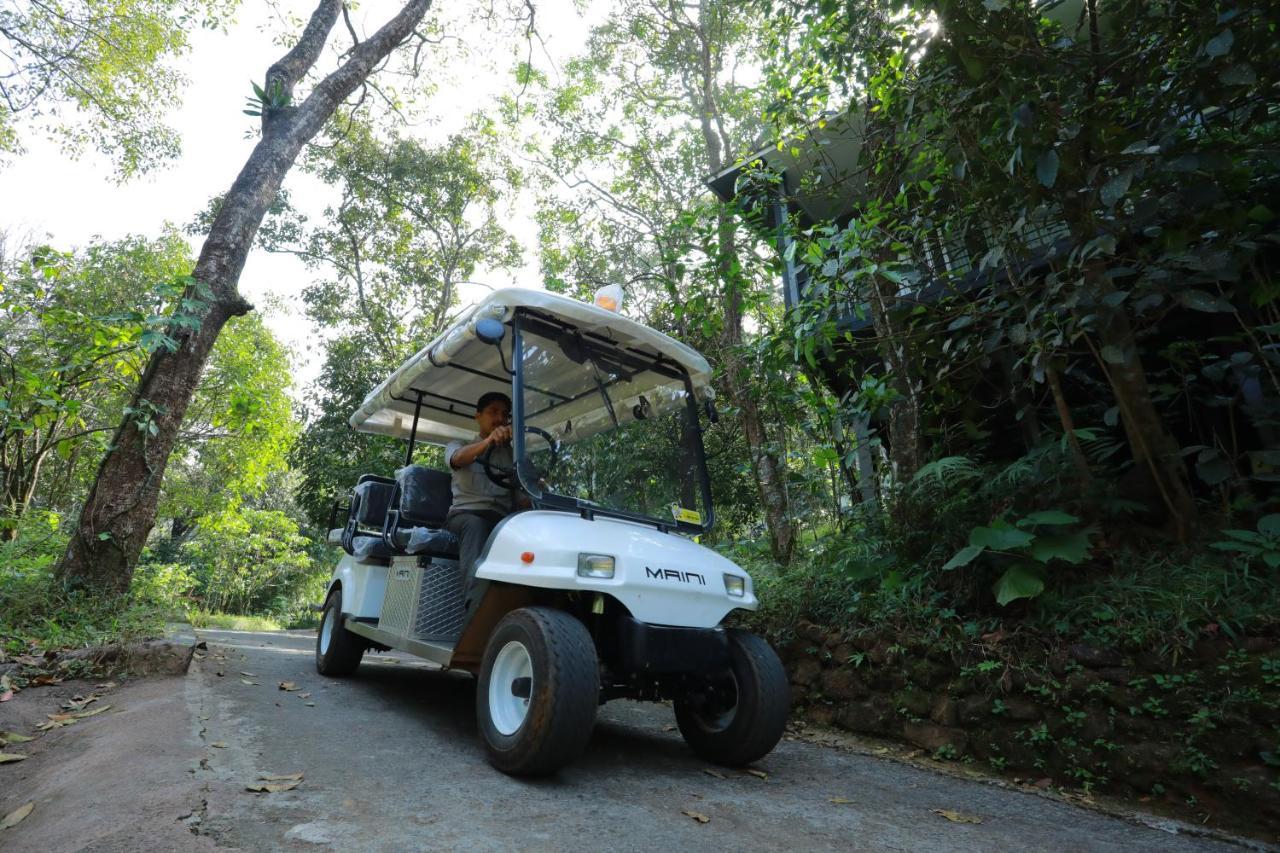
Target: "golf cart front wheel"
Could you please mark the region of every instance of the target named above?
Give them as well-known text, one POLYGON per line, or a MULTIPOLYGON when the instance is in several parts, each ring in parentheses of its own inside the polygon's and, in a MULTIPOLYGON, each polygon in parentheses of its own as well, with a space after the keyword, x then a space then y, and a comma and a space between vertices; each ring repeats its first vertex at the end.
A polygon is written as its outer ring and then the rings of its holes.
POLYGON ((320 627, 318 633, 315 659, 317 671, 324 676, 341 677, 352 674, 359 665, 365 649, 363 639, 344 628, 342 621, 342 596, 340 587, 335 587, 328 597, 323 608, 320 627))
POLYGON ((789 709, 789 688, 786 673, 778 656, 765 640, 749 632, 730 631, 731 670, 729 679, 710 695, 675 701, 674 708, 679 730, 690 748, 701 758, 722 765, 741 766, 761 758, 774 748, 782 736, 789 709))
POLYGON ((516 609, 501 620, 489 640, 482 663, 476 695, 479 727, 490 762, 501 771, 518 776, 548 775, 576 759, 585 749, 594 724, 599 696, 598 659, 590 636, 582 622, 565 612, 541 607, 516 609))

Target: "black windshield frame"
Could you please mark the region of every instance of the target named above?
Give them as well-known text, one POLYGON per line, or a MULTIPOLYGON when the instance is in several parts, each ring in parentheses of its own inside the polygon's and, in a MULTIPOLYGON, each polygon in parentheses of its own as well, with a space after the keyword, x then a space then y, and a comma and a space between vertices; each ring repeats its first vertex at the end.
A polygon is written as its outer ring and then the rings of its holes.
POLYGON ((664 532, 675 531, 690 535, 704 534, 713 528, 714 512, 703 438, 703 428, 699 415, 692 379, 684 366, 674 360, 621 346, 605 337, 582 331, 563 321, 526 308, 515 310, 511 323, 512 331, 513 388, 512 401, 513 447, 516 473, 521 486, 531 499, 534 508, 573 512, 589 519, 597 515, 653 525, 664 532), (526 454, 525 437, 523 332, 525 328, 542 336, 552 338, 565 332, 580 334, 594 347, 606 350, 622 364, 640 370, 649 370, 683 381, 686 393, 687 416, 690 420, 696 473, 704 510, 701 523, 662 518, 602 506, 573 497, 542 491, 538 485, 535 467, 526 454))

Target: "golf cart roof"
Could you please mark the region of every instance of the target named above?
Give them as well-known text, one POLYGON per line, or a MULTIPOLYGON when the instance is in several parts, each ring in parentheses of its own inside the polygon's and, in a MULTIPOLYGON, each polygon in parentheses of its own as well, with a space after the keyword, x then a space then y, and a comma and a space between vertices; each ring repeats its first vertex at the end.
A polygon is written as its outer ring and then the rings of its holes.
POLYGON ((555 293, 518 288, 506 288, 495 291, 463 313, 450 327, 404 363, 370 393, 348 422, 355 431, 409 438, 420 392, 422 403, 416 440, 442 445, 457 439, 470 439, 476 435, 475 404, 481 395, 492 390, 511 394, 511 335, 497 347, 476 339, 475 324, 486 317, 508 324, 517 309, 527 309, 640 354, 663 358, 681 365, 689 374, 697 394, 709 393, 711 368, 701 354, 665 334, 611 311, 555 293))

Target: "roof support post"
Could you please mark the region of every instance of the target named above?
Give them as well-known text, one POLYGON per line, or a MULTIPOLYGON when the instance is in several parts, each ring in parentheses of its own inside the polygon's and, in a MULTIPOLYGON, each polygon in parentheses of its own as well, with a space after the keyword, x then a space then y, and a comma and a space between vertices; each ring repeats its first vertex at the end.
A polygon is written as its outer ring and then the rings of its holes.
POLYGON ((417 430, 423 403, 423 393, 414 388, 416 395, 416 401, 413 420, 406 457, 405 465, 406 467, 412 464, 413 454, 415 447, 417 430))

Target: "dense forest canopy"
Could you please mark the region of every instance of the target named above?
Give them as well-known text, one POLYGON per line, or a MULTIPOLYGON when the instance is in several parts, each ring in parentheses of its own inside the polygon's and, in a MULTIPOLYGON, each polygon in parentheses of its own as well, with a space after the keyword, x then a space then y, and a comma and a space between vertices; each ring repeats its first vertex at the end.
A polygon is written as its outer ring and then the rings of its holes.
MULTIPOLYGON (((184 198, 164 232, 84 243, 22 237, 20 205, 6 205, 10 230, 0 254, 0 574, 21 594, 85 580, 190 608, 302 618, 327 573, 330 508, 362 472, 391 473, 403 448, 347 429, 346 419, 372 387, 443 328, 486 286, 509 281, 585 297, 607 283, 626 289, 625 313, 703 351, 715 367, 721 420, 705 434, 718 525, 706 541, 748 565, 785 619, 951 621, 976 633, 1010 617, 1053 631, 1104 636, 1269 621, 1280 554, 1278 411, 1276 18, 1266 4, 1007 0, 900 3, 779 0, 594 3, 585 40, 559 56, 541 38, 553 26, 534 4, 494 4, 478 24, 442 3, 378 3, 357 21, 343 2, 277 6, 281 56, 246 94, 244 125, 259 141, 238 182, 216 198, 184 198), (309 381, 293 382, 301 360, 276 334, 285 305, 249 305, 236 288, 249 248, 299 259, 306 281, 279 284, 315 352, 309 381), (433 78, 433 66, 466 67, 493 43, 512 58, 497 89, 438 134, 422 123, 457 79, 433 78), (1159 595, 1179 584, 1199 590, 1156 628, 1149 601, 1107 593, 1141 579, 1159 595), (858 156, 789 172, 777 160, 831 144, 835 127, 856 133, 858 156), (825 193, 833 216, 814 216, 802 201, 825 193), (729 171, 737 177, 718 195, 706 182, 729 171), (795 305, 783 300, 784 281, 799 282, 795 305)), ((178 153, 166 120, 181 81, 167 72, 195 29, 229 26, 235 2, 0 4, 0 38, 11 73, 0 86, 0 147, 64 144, 68 155, 105 156, 124 179, 178 153)), ((419 462, 441 464, 437 449, 421 448, 419 462)))

